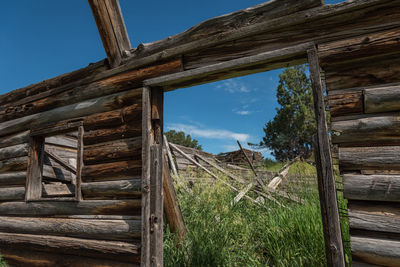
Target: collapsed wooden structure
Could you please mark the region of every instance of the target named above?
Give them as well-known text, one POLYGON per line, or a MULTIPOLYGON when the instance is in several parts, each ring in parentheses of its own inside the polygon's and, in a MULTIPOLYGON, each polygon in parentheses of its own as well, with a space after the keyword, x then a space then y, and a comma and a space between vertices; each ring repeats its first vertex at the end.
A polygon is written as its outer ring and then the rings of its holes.
MULTIPOLYGON (((221 161, 226 163, 237 164, 247 164, 247 162, 246 158, 241 150, 237 150, 235 151, 227 152, 217 155, 217 159, 221 161)), ((254 164, 263 163, 264 161, 262 154, 260 152, 254 151, 247 149, 243 149, 244 152, 251 161, 254 164)))
POLYGON ((334 5, 323 5, 322 0, 286 0, 274 1, 206 21, 182 33, 160 41, 131 48, 117 0, 89 0, 108 58, 79 70, 0 95, 0 251, 9 263, 21 266, 162 266, 163 138, 163 92, 179 88, 309 62, 314 94, 318 130, 316 138, 316 158, 328 265, 345 266, 324 105, 323 80, 326 85, 332 122, 332 143, 339 145, 339 164, 344 178, 344 195, 348 198, 353 262, 392 266, 400 265, 400 211, 399 202, 400 160, 399 153, 400 67, 399 62, 400 0, 356 0, 334 5), (47 138, 59 138, 59 135, 75 136, 76 149, 52 149, 53 157, 43 160, 47 138))

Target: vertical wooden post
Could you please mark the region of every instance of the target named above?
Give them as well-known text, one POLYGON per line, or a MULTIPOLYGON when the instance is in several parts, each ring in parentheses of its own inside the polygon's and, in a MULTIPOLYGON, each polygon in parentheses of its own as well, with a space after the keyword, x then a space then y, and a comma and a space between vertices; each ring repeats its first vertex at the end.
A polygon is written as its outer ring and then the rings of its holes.
POLYGON ((116 67, 122 62, 122 58, 124 57, 126 52, 130 50, 131 47, 129 39, 118 0, 88 0, 91 7, 105 50, 111 67, 116 67))
POLYGON ((29 152, 27 173, 26 188, 25 200, 27 201, 40 199, 42 194, 42 169, 41 171, 42 165, 44 145, 44 138, 40 136, 36 136, 34 137, 30 137, 30 143, 29 152))
POLYGON ((340 221, 337 200, 335 181, 328 133, 324 101, 324 97, 320 71, 319 61, 316 46, 307 51, 308 57, 310 75, 312 83, 315 113, 317 125, 316 143, 315 150, 315 157, 317 169, 319 194, 325 243, 327 262, 328 266, 345 266, 344 250, 342 241, 340 221))
POLYGON ((81 183, 82 178, 83 160, 83 151, 84 147, 83 142, 84 128, 81 124, 78 129, 77 150, 77 155, 76 174, 76 179, 75 194, 77 201, 81 201, 82 200, 81 183))
POLYGON ((143 90, 143 105, 142 140, 143 144, 142 159, 143 163, 142 176, 142 257, 141 262, 142 266, 155 266, 159 267, 163 266, 163 157, 162 153, 163 139, 163 92, 162 88, 151 88, 145 87, 143 90))

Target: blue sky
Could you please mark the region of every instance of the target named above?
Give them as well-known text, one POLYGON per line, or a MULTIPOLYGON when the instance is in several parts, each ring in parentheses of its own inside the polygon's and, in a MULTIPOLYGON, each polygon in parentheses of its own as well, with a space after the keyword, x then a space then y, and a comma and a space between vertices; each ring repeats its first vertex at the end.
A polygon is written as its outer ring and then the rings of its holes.
MULTIPOLYGON (((56 1, 52 0, 17 0, 13 1, 3 1, 0 11, 0 51, 1 55, 0 68, 0 94, 68 72, 84 67, 89 63, 98 61, 106 57, 89 5, 85 0, 56 1)), ((243 143, 250 142, 258 143, 263 135, 262 129, 265 123, 274 117, 277 104, 275 96, 279 70, 252 75, 169 92, 165 96, 165 130, 174 129, 183 130, 197 139, 206 151, 217 153, 237 149, 236 138, 243 143)), ((206 19, 265 2, 257 0, 240 0, 167 1, 155 0, 150 2, 144 1, 119 0, 133 48, 140 43, 155 41, 178 33, 206 19)), ((328 4, 340 1, 324 1, 328 4)), ((265 156, 269 155, 268 151, 264 151, 265 156)))

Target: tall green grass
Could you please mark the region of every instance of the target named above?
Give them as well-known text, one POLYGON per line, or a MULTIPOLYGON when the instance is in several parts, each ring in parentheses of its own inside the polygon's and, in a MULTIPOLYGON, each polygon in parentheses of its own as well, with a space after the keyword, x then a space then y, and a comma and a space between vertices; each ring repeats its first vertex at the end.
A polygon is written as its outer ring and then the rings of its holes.
POLYGON ((0 267, 8 267, 8 266, 4 260, 3 259, 0 253, 0 267))
MULTIPOLYGON (((178 187, 178 196, 188 231, 188 236, 182 243, 178 242, 175 236, 166 229, 164 245, 164 260, 165 266, 326 266, 322 224, 317 188, 304 187, 302 191, 297 190, 297 194, 305 200, 305 204, 289 203, 279 199, 285 206, 284 209, 273 202, 267 201, 263 207, 255 205, 250 201, 243 199, 237 204, 232 207, 230 203, 236 194, 222 183, 217 182, 211 186, 206 186, 199 184, 194 185, 191 193, 178 187)), ((345 233, 348 237, 348 223, 344 222, 342 226, 345 233)), ((298 168, 299 172, 310 172, 310 168, 298 168)), ((346 203, 340 198, 339 205, 344 209, 346 203)))

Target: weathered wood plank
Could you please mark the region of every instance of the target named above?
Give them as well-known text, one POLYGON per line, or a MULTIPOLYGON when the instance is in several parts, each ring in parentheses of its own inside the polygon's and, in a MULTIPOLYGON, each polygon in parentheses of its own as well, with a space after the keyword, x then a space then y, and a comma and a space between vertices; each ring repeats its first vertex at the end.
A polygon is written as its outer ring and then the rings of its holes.
POLYGON ((59 183, 55 184, 43 184, 42 187, 42 196, 45 197, 73 197, 75 194, 75 185, 59 183))
POLYGON ((95 19, 99 33, 101 37, 108 59, 110 66, 113 67, 120 65, 123 59, 126 55, 126 51, 130 50, 130 43, 129 39, 123 19, 121 10, 119 4, 118 0, 89 0, 93 15, 95 19))
POLYGON ((82 182, 97 181, 116 180, 125 179, 128 177, 137 176, 141 174, 141 160, 136 160, 132 161, 126 161, 106 163, 101 164, 89 165, 83 167, 82 175, 82 182))
MULTIPOLYGON (((168 163, 167 155, 165 153, 164 157, 163 180, 164 206, 164 213, 171 232, 177 234, 179 239, 182 240, 187 234, 186 226, 184 220, 180 207, 175 189, 173 180, 170 173, 170 169, 168 163)), ((166 141, 164 137, 164 147, 166 147, 166 141)))
POLYGON ((12 158, 27 156, 28 154, 28 147, 29 147, 28 143, 24 143, 24 144, 15 145, 7 147, 1 148, 0 149, 0 160, 4 160, 12 158))
POLYGON ((166 90, 172 90, 178 88, 187 87, 209 82, 245 75, 246 71, 249 74, 268 70, 271 66, 271 62, 277 61, 281 62, 282 66, 293 65, 293 62, 298 63, 299 58, 306 58, 306 50, 311 47, 311 43, 306 43, 297 46, 270 51, 255 55, 232 60, 207 66, 154 78, 149 79, 144 81, 144 85, 149 86, 162 86, 166 90))
POLYGON ((25 200, 28 201, 32 200, 36 200, 40 198, 42 193, 41 192, 42 188, 41 184, 42 180, 42 171, 44 143, 44 137, 31 137, 30 140, 29 152, 28 161, 27 176, 26 187, 25 200))
POLYGON ((19 158, 14 158, 6 160, 0 161, 0 174, 5 173, 17 171, 26 171, 27 169, 28 161, 28 157, 17 157, 19 158))
POLYGON ((31 250, 26 248, 22 249, 16 249, 8 247, 2 247, 1 249, 2 255, 6 262, 12 266, 25 267, 46 267, 50 266, 69 267, 95 266, 98 267, 138 267, 139 265, 135 263, 129 263, 118 261, 109 260, 96 257, 97 258, 70 255, 49 253, 31 250))
POLYGON ((388 203, 376 204, 369 202, 364 203, 359 201, 355 202, 350 201, 348 207, 349 221, 351 229, 359 229, 371 231, 393 233, 400 233, 400 207, 399 203, 388 203))
POLYGON ((383 112, 400 111, 400 86, 394 86, 392 87, 380 88, 372 89, 368 89, 364 90, 364 101, 365 113, 376 113, 383 112))
POLYGON ((82 194, 81 187, 83 172, 83 165, 84 167, 83 156, 84 147, 83 140, 84 132, 84 128, 81 124, 78 129, 77 144, 77 148, 76 169, 76 181, 75 192, 75 196, 78 201, 82 201, 82 194))
POLYGON ((35 96, 35 100, 30 98, 27 102, 23 99, 16 103, 12 103, 9 107, 6 106, 0 109, 0 122, 14 119, 49 110, 67 105, 73 104, 92 99, 140 87, 144 79, 155 77, 166 74, 172 73, 181 70, 181 60, 179 59, 166 62, 167 63, 158 64, 140 69, 131 70, 127 72, 119 73, 115 76, 100 80, 101 81, 92 81, 88 84, 74 86, 65 91, 63 87, 54 89, 54 91, 45 92, 35 96))
POLYGON ((106 128, 85 132, 84 141, 84 145, 90 145, 110 141, 127 138, 141 136, 141 129, 140 120, 136 121, 138 122, 133 122, 129 124, 124 124, 116 127, 110 128, 106 128))
POLYGON ((65 135, 60 135, 56 136, 50 136, 45 138, 45 143, 47 144, 65 147, 74 148, 76 149, 77 147, 77 140, 69 137, 65 135))
POLYGON ((395 143, 400 141, 400 116, 396 115, 384 115, 378 116, 341 121, 334 121, 330 124, 333 132, 332 137, 332 142, 337 144, 340 143, 354 144, 363 143, 373 145, 379 143, 395 143))
POLYGON ((360 200, 379 201, 387 201, 400 202, 400 175, 371 175, 349 174, 343 174, 343 187, 344 197, 348 199, 360 200))
POLYGON ((113 141, 109 142, 101 143, 89 146, 85 146, 83 153, 83 160, 86 165, 95 164, 102 162, 109 162, 116 161, 127 160, 135 158, 140 158, 141 149, 142 145, 142 139, 139 135, 139 137, 130 138, 113 141))
POLYGON ((324 68, 325 73, 327 90, 338 90, 347 88, 360 87, 379 85, 390 83, 396 83, 400 81, 400 61, 399 54, 393 55, 378 55, 373 60, 369 59, 361 59, 355 62, 332 65, 324 68))
POLYGON ((400 265, 400 241, 394 240, 383 239, 363 237, 355 236, 351 236, 350 240, 353 258, 357 260, 361 260, 366 263, 373 264, 381 266, 391 266, 395 267, 400 265))
MULTIPOLYGON (((141 90, 136 89, 127 91, 85 101, 79 103, 56 108, 52 110, 39 113, 0 123, 0 136, 11 134, 15 132, 19 132, 34 127, 38 127, 52 123, 89 115, 96 113, 104 112, 123 107, 123 106, 130 105, 137 100, 141 90)), ((63 102, 66 102, 64 98, 63 102)))
POLYGON ((25 198, 25 187, 12 187, 6 188, 2 187, 1 189, 0 187, 0 201, 5 201, 24 200, 25 198))
POLYGON ((312 84, 317 131, 315 144, 315 157, 318 180, 318 187, 322 218, 326 253, 327 262, 328 266, 345 266, 345 260, 341 232, 341 227, 337 200, 336 191, 335 179, 333 171, 333 166, 326 117, 323 88, 320 73, 320 68, 317 50, 315 47, 307 51, 309 64, 310 76, 312 84))
POLYGON ((29 142, 29 131, 25 131, 23 132, 18 133, 8 136, 4 136, 0 138, 0 148, 7 147, 20 144, 27 143, 29 142))
POLYGON ((18 172, 12 172, 0 173, 0 186, 15 185, 25 185, 26 179, 26 171, 22 171, 18 172))
POLYGON ((140 250, 138 245, 126 242, 114 241, 93 240, 87 239, 46 235, 37 235, 13 233, 0 233, 0 248, 7 247, 17 248, 23 250, 28 247, 33 250, 63 254, 72 255, 86 256, 98 258, 114 259, 129 262, 137 262, 139 259, 139 252, 140 250))
POLYGON ((141 204, 140 200, 133 199, 131 200, 86 200, 79 202, 52 201, 32 202, 6 202, 0 203, 0 215, 29 216, 45 216, 68 215, 136 215, 140 213, 141 204))
POLYGON ((151 167, 150 162, 150 146, 152 141, 151 136, 151 89, 145 86, 142 90, 142 103, 143 107, 142 118, 142 167, 141 180, 142 202, 141 218, 142 223, 141 254, 141 266, 150 266, 150 218, 151 214, 150 205, 151 205, 150 198, 150 171, 151 167))
POLYGON ((339 147, 339 162, 341 169, 346 170, 380 169, 395 170, 400 170, 400 146, 386 146, 384 147, 339 147))
POLYGON ((119 199, 133 198, 137 198, 141 196, 141 178, 134 178, 134 179, 114 181, 99 182, 87 183, 82 183, 82 194, 85 199, 102 198, 111 197, 119 199))
POLYGON ((55 181, 68 182, 72 182, 73 178, 71 172, 59 167, 60 166, 55 166, 43 165, 42 172, 42 176, 43 176, 45 180, 55 181))
POLYGON ((352 92, 350 93, 338 94, 332 95, 328 95, 328 101, 330 113, 333 117, 334 116, 349 114, 356 114, 363 113, 363 97, 362 92, 352 92))
POLYGON ((386 31, 381 31, 375 32, 365 35, 348 38, 332 42, 320 44, 318 49, 321 65, 323 67, 337 63, 350 62, 359 58, 370 57, 376 55, 397 52, 400 42, 398 38, 400 35, 400 27, 386 31))
POLYGON ((140 230, 141 222, 137 220, 98 220, 76 219, 52 218, 39 218, 17 217, 4 216, 0 218, 0 231, 3 232, 27 234, 38 234, 87 238, 91 239, 112 240, 120 240, 131 241, 134 239, 140 238, 141 232, 140 230))

